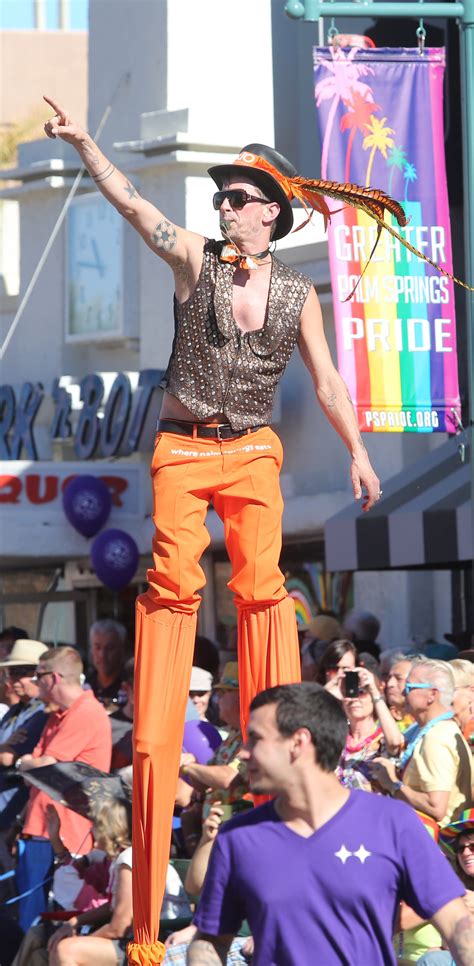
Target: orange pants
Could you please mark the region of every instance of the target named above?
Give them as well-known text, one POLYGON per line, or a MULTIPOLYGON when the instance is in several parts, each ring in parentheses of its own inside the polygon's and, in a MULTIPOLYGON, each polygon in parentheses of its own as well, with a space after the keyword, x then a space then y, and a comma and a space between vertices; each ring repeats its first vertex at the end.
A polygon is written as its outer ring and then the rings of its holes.
POLYGON ((257 692, 267 687, 300 680, 300 663, 294 604, 287 595, 278 563, 281 549, 281 519, 283 503, 279 485, 282 451, 280 440, 268 426, 229 441, 206 440, 167 433, 158 434, 151 468, 154 496, 153 568, 148 571, 149 590, 137 600, 136 675, 134 723, 133 885, 135 942, 129 952, 130 962, 147 964, 161 961, 156 941, 169 854, 170 835, 196 629, 196 615, 205 578, 199 561, 210 540, 204 521, 210 503, 224 522, 225 540, 232 567, 231 587, 238 614, 238 652, 242 727, 244 732, 249 704, 257 692))

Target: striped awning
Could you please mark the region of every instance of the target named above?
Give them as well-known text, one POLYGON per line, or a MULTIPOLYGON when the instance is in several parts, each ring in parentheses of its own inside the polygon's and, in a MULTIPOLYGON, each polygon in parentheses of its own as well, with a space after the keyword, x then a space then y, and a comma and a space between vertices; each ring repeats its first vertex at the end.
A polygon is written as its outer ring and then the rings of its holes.
POLYGON ((449 567, 455 564, 472 561, 473 553, 471 502, 471 470, 468 446, 464 450, 457 439, 450 439, 429 454, 387 481, 383 481, 383 498, 367 515, 360 512, 360 504, 354 502, 328 520, 325 526, 326 567, 329 571, 401 569, 418 566, 430 568, 449 567))

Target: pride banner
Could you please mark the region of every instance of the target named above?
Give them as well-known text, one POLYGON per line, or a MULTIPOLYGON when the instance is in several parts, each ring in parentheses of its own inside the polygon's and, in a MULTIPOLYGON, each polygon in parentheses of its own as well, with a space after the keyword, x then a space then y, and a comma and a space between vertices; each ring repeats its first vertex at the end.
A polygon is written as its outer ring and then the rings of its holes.
MULTIPOLYGON (((329 250, 336 326, 338 365, 355 405, 361 432, 454 432, 460 418, 453 283, 414 255, 384 229, 372 260, 352 297, 346 302, 371 254, 378 227, 370 217, 351 207, 333 216, 329 230, 329 250)), ((402 229, 388 216, 401 236, 452 274, 451 240, 443 136, 443 103, 444 49, 430 48, 421 55, 417 49, 348 49, 314 48, 315 95, 322 147, 321 178, 383 189, 402 203, 410 223, 402 229)))

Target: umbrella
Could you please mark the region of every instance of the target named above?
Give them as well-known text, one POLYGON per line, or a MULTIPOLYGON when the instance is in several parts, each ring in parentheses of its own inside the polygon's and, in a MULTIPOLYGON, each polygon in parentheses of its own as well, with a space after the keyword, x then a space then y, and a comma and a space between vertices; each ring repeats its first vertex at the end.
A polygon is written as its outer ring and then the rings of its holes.
POLYGON ((71 762, 58 762, 54 764, 32 769, 22 775, 30 784, 44 792, 54 800, 93 821, 95 811, 103 804, 117 800, 131 809, 131 788, 119 775, 103 772, 84 762, 73 761, 71 762))

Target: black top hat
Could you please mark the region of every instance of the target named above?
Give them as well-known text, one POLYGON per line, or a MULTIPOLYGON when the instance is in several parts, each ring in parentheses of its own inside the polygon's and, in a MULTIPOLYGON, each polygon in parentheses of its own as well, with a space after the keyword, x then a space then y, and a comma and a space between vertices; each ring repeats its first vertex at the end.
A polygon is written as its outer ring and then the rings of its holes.
POLYGON ((258 167, 258 157, 262 158, 270 164, 286 178, 293 178, 298 176, 296 170, 286 158, 274 149, 266 145, 258 143, 252 143, 243 148, 236 163, 212 166, 208 169, 208 173, 220 189, 231 176, 242 176, 246 169, 249 173, 251 182, 256 184, 271 201, 277 202, 280 206, 280 212, 276 221, 275 241, 287 235, 293 226, 293 213, 290 201, 280 183, 269 172, 258 167), (245 162, 248 155, 248 163, 245 162))

